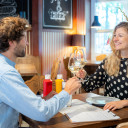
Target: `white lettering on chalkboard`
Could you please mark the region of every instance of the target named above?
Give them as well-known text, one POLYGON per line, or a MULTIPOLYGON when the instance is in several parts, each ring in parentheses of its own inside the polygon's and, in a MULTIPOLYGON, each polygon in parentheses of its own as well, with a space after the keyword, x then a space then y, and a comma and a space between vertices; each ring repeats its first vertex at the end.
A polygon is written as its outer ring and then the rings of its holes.
POLYGON ((6 17, 9 16, 16 16, 16 11, 17 5, 15 1, 16 0, 0 0, 0 18, 6 17))
MULTIPOLYGON (((54 11, 50 8, 48 12, 50 16, 51 21, 52 20, 61 21, 65 21, 65 19, 66 15, 70 12, 66 11, 63 11, 62 7, 61 6, 61 0, 51 0, 51 3, 55 3, 53 2, 57 1, 56 11, 54 11)), ((68 0, 64 0, 66 1, 68 0)))

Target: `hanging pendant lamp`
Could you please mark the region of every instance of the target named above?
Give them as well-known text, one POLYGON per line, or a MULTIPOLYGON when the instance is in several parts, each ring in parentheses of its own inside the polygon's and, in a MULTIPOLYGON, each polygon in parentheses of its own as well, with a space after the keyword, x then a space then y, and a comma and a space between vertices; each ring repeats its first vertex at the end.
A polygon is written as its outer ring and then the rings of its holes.
POLYGON ((91 28, 97 28, 101 27, 101 24, 99 23, 98 16, 94 16, 94 20, 92 24, 91 28))

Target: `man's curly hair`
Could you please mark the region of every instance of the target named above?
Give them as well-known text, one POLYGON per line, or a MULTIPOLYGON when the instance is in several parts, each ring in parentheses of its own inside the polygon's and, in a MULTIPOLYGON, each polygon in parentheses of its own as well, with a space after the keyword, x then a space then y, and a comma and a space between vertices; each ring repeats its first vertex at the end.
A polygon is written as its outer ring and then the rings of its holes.
POLYGON ((31 27, 26 19, 18 17, 6 17, 1 19, 0 20, 0 53, 7 51, 9 48, 9 41, 16 41, 18 43, 21 39, 22 35, 23 37, 23 32, 27 31, 31 29, 31 27))

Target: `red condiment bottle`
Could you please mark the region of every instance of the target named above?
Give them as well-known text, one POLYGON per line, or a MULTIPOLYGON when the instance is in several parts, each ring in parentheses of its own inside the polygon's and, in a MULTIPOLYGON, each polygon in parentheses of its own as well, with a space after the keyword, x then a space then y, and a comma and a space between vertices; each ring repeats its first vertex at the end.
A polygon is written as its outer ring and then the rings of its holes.
POLYGON ((45 79, 43 81, 43 97, 47 96, 52 90, 52 84, 51 75, 47 74, 46 76, 45 74, 45 79))

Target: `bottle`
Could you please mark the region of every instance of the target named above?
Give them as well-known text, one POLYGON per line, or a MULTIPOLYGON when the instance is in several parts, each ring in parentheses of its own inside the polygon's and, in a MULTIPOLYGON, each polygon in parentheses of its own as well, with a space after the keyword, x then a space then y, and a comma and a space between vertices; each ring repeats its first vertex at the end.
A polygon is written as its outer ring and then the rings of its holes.
POLYGON ((62 74, 58 74, 57 77, 56 81, 55 79, 56 89, 57 94, 58 93, 62 91, 62 85, 63 79, 62 78, 62 74))
POLYGON ((50 74, 46 74, 45 77, 45 79, 43 81, 43 97, 48 95, 52 90, 52 84, 51 75, 50 74))

